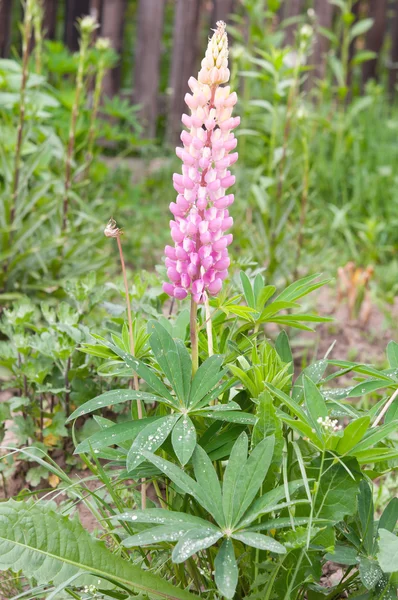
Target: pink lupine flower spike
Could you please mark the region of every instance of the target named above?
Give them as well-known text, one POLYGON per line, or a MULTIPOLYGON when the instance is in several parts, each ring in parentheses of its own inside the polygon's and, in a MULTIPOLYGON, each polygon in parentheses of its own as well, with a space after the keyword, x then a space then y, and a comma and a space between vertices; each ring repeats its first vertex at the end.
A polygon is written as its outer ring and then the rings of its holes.
POLYGON ((185 130, 180 134, 184 146, 176 149, 177 156, 183 161, 182 174, 173 174, 174 187, 178 194, 176 201, 170 204, 170 210, 175 218, 170 221, 171 235, 175 245, 165 247, 167 273, 170 283, 163 283, 163 289, 168 295, 182 300, 191 292, 193 302, 204 303, 206 293, 216 295, 221 289, 223 280, 227 277, 230 261, 227 248, 232 242, 232 234, 225 233, 234 224, 228 208, 234 201, 234 194, 227 194, 227 189, 235 183, 235 178, 228 169, 238 158, 237 152, 232 152, 238 145, 232 130, 239 125, 240 117, 232 117, 232 110, 237 101, 236 92, 231 93, 229 86, 219 86, 229 81, 230 73, 228 67, 228 41, 224 23, 220 21, 209 43, 197 80, 191 77, 188 83, 192 93, 184 97, 191 114, 182 116, 182 122, 190 131, 185 130))

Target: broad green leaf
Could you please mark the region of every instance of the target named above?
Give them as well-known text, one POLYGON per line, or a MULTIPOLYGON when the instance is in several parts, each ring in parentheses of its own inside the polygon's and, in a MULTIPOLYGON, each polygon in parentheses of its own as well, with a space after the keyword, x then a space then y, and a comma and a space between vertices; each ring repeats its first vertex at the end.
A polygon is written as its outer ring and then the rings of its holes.
POLYGON ((240 472, 234 496, 233 511, 233 524, 237 523, 253 501, 263 482, 272 460, 273 453, 275 442, 274 436, 270 436, 258 444, 250 454, 245 466, 245 469, 240 472))
POLYGON ((134 523, 150 523, 158 525, 172 525, 177 527, 183 524, 190 524, 191 528, 197 528, 203 526, 209 526, 212 524, 197 516, 186 513, 177 512, 166 509, 158 508, 149 508, 144 510, 130 510, 116 515, 112 518, 118 521, 124 521, 134 523))
POLYGON ((379 535, 379 550, 377 556, 380 566, 384 573, 393 573, 398 571, 398 536, 384 529, 379 529, 378 533, 379 535))
POLYGON ((173 463, 149 452, 143 450, 143 456, 159 469, 184 492, 194 497, 201 506, 207 510, 211 515, 213 510, 213 503, 209 501, 208 496, 198 483, 177 466, 173 463))
POLYGON ((177 422, 173 429, 171 438, 173 447, 174 450, 178 459, 183 466, 187 464, 191 457, 196 445, 196 430, 191 420, 188 415, 183 415, 177 422))
POLYGON ((398 368, 398 343, 394 341, 390 341, 388 345, 387 346, 387 357, 391 368, 398 368))
POLYGON ((291 301, 295 301, 324 285, 330 281, 328 280, 324 280, 314 283, 313 284, 314 280, 318 278, 321 274, 315 274, 303 278, 293 283, 286 288, 277 298, 278 300, 291 301))
POLYGON ((230 599, 234 597, 238 580, 239 573, 232 542, 228 539, 226 539, 221 546, 216 557, 214 562, 215 570, 215 582, 219 591, 225 598, 230 599))
POLYGON ((354 38, 364 34, 373 26, 374 22, 375 21, 371 18, 366 18, 358 21, 353 25, 349 33, 349 37, 352 41, 354 38))
POLYGON ((395 528, 396 524, 398 520, 398 498, 392 498, 384 510, 383 514, 382 514, 378 523, 378 529, 384 529, 388 531, 393 532, 395 528))
POLYGON ((327 360, 322 359, 310 365, 304 369, 295 382, 292 392, 292 398, 296 403, 300 404, 303 400, 304 396, 304 391, 303 382, 305 375, 315 383, 320 382, 329 364, 327 360))
POLYGON ((192 381, 190 395, 188 405, 191 407, 195 407, 206 395, 219 382, 223 375, 221 369, 224 357, 221 355, 213 355, 201 364, 192 381))
POLYGON ((225 522, 222 507, 222 502, 221 487, 213 464, 205 451, 201 446, 197 445, 193 454, 193 464, 196 480, 201 489, 203 494, 206 495, 208 504, 212 506, 212 510, 210 512, 220 526, 224 526, 225 522))
POLYGON ((328 416, 328 412, 325 400, 316 385, 312 380, 305 376, 303 381, 305 404, 312 426, 316 431, 321 439, 324 437, 322 428, 318 422, 318 418, 324 418, 328 416))
POLYGON ((217 542, 224 534, 220 531, 216 531, 212 528, 201 528, 191 530, 185 533, 183 537, 179 541, 173 550, 172 557, 173 562, 177 563, 181 563, 187 560, 191 556, 195 554, 199 551, 208 548, 217 542))
POLYGON ((248 448, 248 438, 245 432, 242 432, 233 446, 224 475, 222 491, 222 500, 225 519, 227 527, 231 527, 233 518, 233 505, 235 490, 242 471, 245 468, 246 464, 248 448))
POLYGON ((132 536, 129 536, 123 540, 123 546, 128 547, 133 547, 156 544, 162 542, 168 541, 166 542, 178 541, 186 532, 195 528, 195 524, 183 523, 170 525, 162 525, 141 532, 132 536))
POLYGON ((230 364, 229 367, 230 370, 235 377, 241 381, 249 393, 252 398, 256 398, 258 394, 258 390, 256 385, 248 374, 244 370, 239 367, 235 365, 230 364))
POLYGON ((357 451, 354 449, 352 453, 361 465, 367 464, 384 462, 390 460, 394 460, 398 458, 398 451, 391 448, 381 447, 382 448, 377 447, 361 451, 357 451))
POLYGON ((135 439, 139 432, 146 427, 149 423, 153 423, 159 420, 159 417, 151 417, 140 420, 130 421, 120 423, 97 432, 80 443, 75 450, 75 454, 86 453, 92 450, 95 452, 99 451, 109 446, 118 444, 135 439))
POLYGON ((240 541, 245 544, 258 549, 265 550, 278 554, 286 554, 286 548, 281 544, 271 537, 261 534, 253 532, 252 531, 248 532, 243 531, 232 534, 233 539, 240 541))
POLYGON ((94 411, 105 407, 112 406, 125 402, 135 400, 140 400, 147 403, 162 402, 169 403, 167 399, 151 394, 128 389, 121 389, 119 390, 114 390, 104 393, 85 403, 74 411, 67 420, 68 422, 79 417, 90 413, 94 411))
POLYGON ((154 422, 149 424, 143 429, 139 433, 133 443, 128 453, 126 466, 128 471, 130 471, 137 467, 144 459, 142 455, 143 450, 150 452, 157 450, 169 435, 181 415, 169 415, 161 418, 154 422))
POLYGON ((0 505, 0 570, 12 569, 15 573, 22 571, 27 578, 34 578, 40 585, 52 582, 56 585, 68 580, 80 571, 90 573, 99 578, 103 578, 129 589, 149 595, 172 600, 188 600, 195 597, 184 590, 179 589, 158 576, 142 569, 114 554, 106 547, 105 543, 95 539, 85 530, 77 519, 71 519, 55 512, 50 506, 35 502, 16 502, 11 500, 0 505))
POLYGON ((393 422, 380 426, 373 428, 369 430, 369 434, 365 437, 354 447, 353 452, 354 453, 360 452, 369 448, 387 437, 392 433, 396 431, 397 427, 397 424, 394 420, 393 422))
POLYGON ((261 313, 267 301, 272 297, 276 290, 276 287, 269 285, 270 286, 265 286, 258 294, 258 296, 256 296, 256 310, 261 313))
POLYGON ((299 419, 304 423, 308 425, 308 421, 307 417, 305 413, 299 404, 292 398, 286 394, 269 383, 265 382, 265 386, 269 389, 270 393, 277 398, 284 404, 285 404, 292 413, 299 419))
POLYGON ((336 449, 339 454, 344 455, 348 453, 353 448, 358 444, 365 434, 368 429, 370 423, 370 419, 369 415, 364 417, 361 417, 351 422, 344 430, 343 437, 339 441, 336 449))
POLYGON ((358 498, 358 513, 361 526, 361 535, 363 547, 368 555, 372 555, 373 545, 374 523, 374 508, 371 488, 366 480, 361 480, 360 485, 360 492, 358 498))
MULTIPOLYGON (((285 498, 286 494, 285 486, 281 485, 263 495, 254 502, 238 524, 237 527, 242 528, 250 524, 261 515, 271 512, 279 505, 280 501, 285 498)), ((303 480, 296 480, 288 484, 289 495, 292 496, 299 488, 303 486, 303 480)))
POLYGON ((191 371, 191 361, 188 351, 182 343, 178 346, 175 341, 163 326, 159 323, 151 320, 148 324, 148 330, 151 334, 149 341, 154 355, 158 363, 169 381, 181 403, 185 405, 189 394, 191 371))
MULTIPOLYGON (((314 510, 314 515, 318 518, 328 519, 335 523, 341 521, 346 515, 352 515, 356 512, 358 489, 358 482, 350 476, 348 470, 355 476, 359 478, 359 469, 355 460, 344 460, 345 467, 340 463, 334 463, 332 459, 325 461, 322 477, 320 482, 314 510)), ((306 472, 314 479, 318 477, 319 473, 319 467, 309 467, 306 472)))
POLYGON ((383 576, 383 572, 377 562, 366 557, 362 556, 359 561, 359 572, 361 581, 365 587, 369 590, 374 588, 376 584, 381 578, 383 576))

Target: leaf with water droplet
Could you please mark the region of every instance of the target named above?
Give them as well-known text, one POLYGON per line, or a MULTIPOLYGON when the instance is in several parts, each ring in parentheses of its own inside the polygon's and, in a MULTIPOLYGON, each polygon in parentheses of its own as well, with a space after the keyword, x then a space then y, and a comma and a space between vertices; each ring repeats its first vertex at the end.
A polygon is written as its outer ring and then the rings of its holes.
POLYGON ((178 421, 173 429, 171 439, 174 450, 178 459, 183 466, 189 462, 196 445, 196 430, 191 420, 187 415, 183 415, 178 421))
POLYGON ((219 550, 214 562, 215 568, 215 582, 219 591, 225 598, 230 599, 234 597, 238 580, 239 573, 232 542, 228 539, 226 539, 219 550))

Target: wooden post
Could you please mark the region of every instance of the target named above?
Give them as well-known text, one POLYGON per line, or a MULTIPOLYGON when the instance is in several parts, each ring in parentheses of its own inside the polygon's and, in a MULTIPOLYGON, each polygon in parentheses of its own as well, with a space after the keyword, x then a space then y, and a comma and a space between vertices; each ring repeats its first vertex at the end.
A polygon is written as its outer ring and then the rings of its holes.
POLYGON ((140 113, 143 121, 145 134, 150 137, 154 137, 156 133, 156 124, 158 113, 158 105, 161 47, 161 41, 163 29, 165 0, 140 0, 138 9, 137 30, 137 39, 135 53, 134 82, 134 90, 133 99, 135 103, 142 106, 140 113))
POLYGON ((173 41, 172 68, 171 66, 170 85, 171 93, 167 135, 168 141, 173 144, 178 142, 179 136, 181 116, 185 109, 184 96, 189 89, 187 83, 191 75, 196 76, 198 69, 198 57, 199 27, 201 0, 176 0, 173 41))
POLYGON ((47 39, 54 40, 56 36, 57 7, 57 0, 43 0, 43 31, 44 35, 47 39))
POLYGON ((393 10, 393 17, 391 27, 391 46, 389 79, 389 92, 392 99, 396 93, 395 87, 397 83, 398 79, 398 0, 394 0, 394 2, 392 6, 393 10))
MULTIPOLYGON (((314 68, 309 77, 308 82, 311 88, 313 79, 323 79, 326 71, 326 63, 325 56, 329 48, 329 41, 324 35, 323 37, 318 31, 315 38, 312 56, 310 61, 314 68)), ((332 25, 333 9, 333 5, 327 0, 314 0, 314 8, 317 20, 318 26, 329 29, 332 25)))
POLYGON ((66 4, 65 19, 65 27, 64 38, 66 46, 73 52, 79 51, 79 38, 76 26, 77 19, 89 14, 90 5, 89 0, 67 0, 66 4))
POLYGON ((235 0, 213 0, 213 8, 211 20, 211 28, 216 28, 217 21, 222 20, 228 24, 229 20, 229 16, 233 13, 235 2, 235 0))
POLYGON ((8 57, 9 53, 9 49, 11 29, 12 4, 12 0, 0 0, 0 57, 8 57))
MULTIPOLYGON (((290 0, 285 4, 284 15, 284 19, 289 19, 294 17, 298 17, 301 13, 303 9, 304 5, 304 0, 290 0)), ((285 44, 292 47, 295 43, 295 39, 297 27, 297 23, 292 23, 285 28, 285 44)))
MULTIPOLYGON (((373 19, 374 23, 371 29, 367 32, 366 39, 366 49, 379 54, 382 48, 386 29, 387 18, 386 20, 388 4, 386 0, 369 0, 369 10, 368 17, 373 19)), ((362 67, 363 85, 370 79, 378 79, 377 67, 378 63, 378 57, 364 63, 362 67)))
MULTIPOLYGON (((112 46, 117 53, 121 54, 123 47, 123 42, 124 20, 126 8, 126 0, 104 0, 102 8, 102 13, 101 36, 110 39, 112 46)), ((120 63, 104 75, 103 88, 104 95, 111 97, 115 95, 120 89, 121 72, 120 63)))

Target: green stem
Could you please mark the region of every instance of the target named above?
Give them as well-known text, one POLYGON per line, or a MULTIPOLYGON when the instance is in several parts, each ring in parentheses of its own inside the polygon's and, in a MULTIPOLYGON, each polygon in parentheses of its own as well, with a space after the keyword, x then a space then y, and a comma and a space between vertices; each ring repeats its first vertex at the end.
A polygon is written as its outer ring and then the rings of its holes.
POLYGON ((100 103, 102 86, 103 80, 105 73, 105 62, 103 58, 101 58, 99 63, 94 92, 93 99, 93 107, 91 112, 89 132, 88 135, 88 147, 86 155, 86 160, 87 164, 85 172, 85 176, 88 176, 90 166, 93 159, 93 153, 95 137, 95 127, 100 103))
POLYGON ((194 376, 198 368, 199 361, 198 340, 197 314, 197 304, 191 295, 190 320, 190 338, 191 342, 192 364, 192 375, 194 376))

